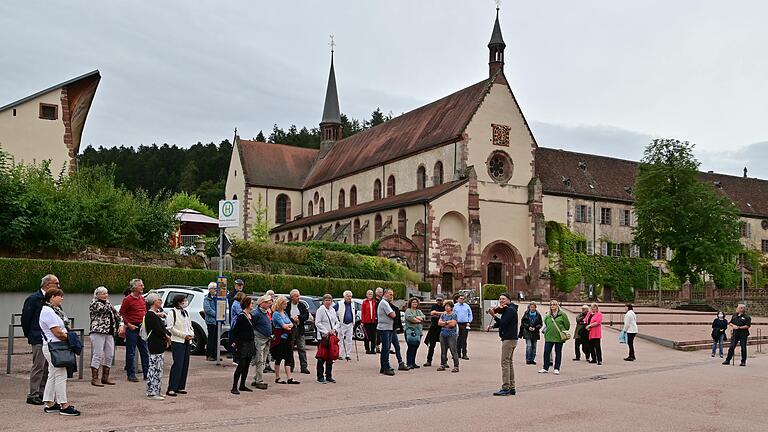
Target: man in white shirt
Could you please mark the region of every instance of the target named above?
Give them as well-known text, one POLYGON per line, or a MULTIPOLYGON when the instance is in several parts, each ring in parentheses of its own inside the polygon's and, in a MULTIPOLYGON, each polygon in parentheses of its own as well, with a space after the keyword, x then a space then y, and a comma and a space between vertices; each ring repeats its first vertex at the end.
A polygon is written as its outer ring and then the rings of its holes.
POLYGON ((473 320, 473 314, 469 305, 465 303, 465 297, 462 295, 458 295, 457 302, 454 307, 454 312, 457 316, 458 337, 457 346, 458 356, 462 359, 469 360, 467 353, 467 342, 469 326, 473 320))
POLYGON ((338 331, 339 343, 339 359, 351 360, 352 347, 353 341, 353 330, 355 323, 355 306, 352 300, 352 292, 348 290, 343 292, 343 297, 342 301, 337 302, 334 306, 340 323, 338 331))

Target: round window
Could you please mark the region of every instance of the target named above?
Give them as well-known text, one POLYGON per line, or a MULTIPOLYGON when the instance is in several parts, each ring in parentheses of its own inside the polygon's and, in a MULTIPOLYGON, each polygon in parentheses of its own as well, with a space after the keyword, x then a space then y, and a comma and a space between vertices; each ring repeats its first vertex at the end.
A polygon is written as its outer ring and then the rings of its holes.
POLYGON ((494 151, 488 158, 486 162, 488 168, 488 172, 491 178, 496 182, 502 183, 508 181, 512 175, 513 164, 509 156, 504 151, 494 151))

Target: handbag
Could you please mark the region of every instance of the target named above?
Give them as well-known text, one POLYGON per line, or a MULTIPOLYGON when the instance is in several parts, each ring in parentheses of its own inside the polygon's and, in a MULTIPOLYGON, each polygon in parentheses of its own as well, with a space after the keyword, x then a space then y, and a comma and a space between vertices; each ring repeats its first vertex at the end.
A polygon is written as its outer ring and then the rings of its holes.
POLYGON ((621 330, 618 335, 618 339, 620 344, 627 344, 627 332, 623 330, 621 330))
POLYGON ((54 341, 56 342, 48 341, 48 348, 51 358, 51 362, 54 367, 63 367, 68 368, 76 366, 76 362, 75 353, 70 348, 68 341, 54 341))
POLYGON ((558 331, 563 342, 564 342, 570 339, 571 337, 570 333, 567 332, 562 330, 557 323, 555 318, 553 318, 550 314, 550 318, 554 324, 555 327, 558 331))

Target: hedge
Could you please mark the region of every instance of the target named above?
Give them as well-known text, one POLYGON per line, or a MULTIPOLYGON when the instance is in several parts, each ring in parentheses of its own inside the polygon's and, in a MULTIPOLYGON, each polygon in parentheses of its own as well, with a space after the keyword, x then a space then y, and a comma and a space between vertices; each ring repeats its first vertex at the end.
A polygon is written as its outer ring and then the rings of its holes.
MULTIPOLYGON (((284 274, 306 276, 312 276, 315 269, 311 266, 302 264, 264 261, 257 261, 241 259, 237 263, 237 267, 243 267, 260 266, 263 271, 272 274, 284 274)), ((349 279, 389 280, 391 276, 388 272, 360 267, 355 268, 336 266, 323 266, 325 276, 334 278, 349 279)))
POLYGON ((427 282, 421 282, 417 284, 419 292, 430 292, 432 291, 432 287, 431 283, 427 282))
POLYGON ((482 286, 483 290, 483 300, 498 300, 502 293, 509 291, 506 285, 500 284, 486 284, 482 286))
MULTIPOLYGON (((4 275, 4 282, 0 287, 0 292, 31 292, 38 288, 42 277, 49 273, 56 274, 60 279, 64 293, 91 293, 98 286, 106 286, 113 293, 121 293, 128 285, 128 281, 133 278, 141 278, 149 290, 163 285, 170 284, 197 286, 204 286, 215 279, 218 273, 212 270, 204 270, 140 266, 81 261, 42 260, 14 258, 0 258, 0 275, 4 275)), ((255 273, 225 272, 225 276, 231 279, 239 278, 244 280, 247 292, 262 292, 271 289, 278 293, 287 293, 292 289, 296 288, 306 295, 321 295, 329 293, 336 297, 341 297, 344 290, 351 290, 356 297, 362 298, 367 290, 379 287, 393 289, 397 298, 405 297, 405 284, 400 282, 354 279, 319 278, 291 275, 272 275, 255 273)))
POLYGON ((284 244, 288 246, 307 247, 333 251, 372 256, 376 256, 378 242, 376 241, 369 245, 351 245, 343 243, 312 240, 313 241, 299 242, 289 242, 284 244))

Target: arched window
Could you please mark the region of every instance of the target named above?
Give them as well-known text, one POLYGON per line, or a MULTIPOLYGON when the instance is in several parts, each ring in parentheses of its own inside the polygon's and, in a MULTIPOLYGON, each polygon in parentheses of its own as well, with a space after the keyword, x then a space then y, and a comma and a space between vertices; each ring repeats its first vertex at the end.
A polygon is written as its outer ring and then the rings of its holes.
POLYGON ((356 205, 357 203, 357 191, 356 186, 353 185, 350 189, 349 196, 349 206, 351 207, 356 205))
POLYGON ((307 230, 306 228, 302 230, 302 241, 306 241, 307 239, 307 230))
POLYGON ((377 200, 381 199, 381 181, 377 178, 374 183, 373 194, 373 200, 377 200))
POLYGON ((324 198, 320 198, 319 205, 319 214, 320 214, 324 213, 325 207, 324 198))
POLYGON ((308 216, 313 216, 313 202, 311 201, 309 201, 308 206, 308 211, 307 209, 308 216))
POLYGON ((418 167, 417 174, 417 183, 416 187, 418 191, 425 188, 427 183, 426 169, 423 165, 418 167))
POLYGON ((341 225, 340 222, 336 222, 334 230, 336 230, 334 231, 338 230, 341 225))
POLYGON ((375 216, 374 223, 375 239, 379 239, 381 237, 382 223, 382 218, 380 214, 376 214, 375 216))
POLYGON ((275 235, 275 242, 278 243, 280 242, 280 237, 279 235, 275 235))
POLYGON ((439 185, 443 183, 443 165, 441 161, 439 161, 435 163, 435 164, 433 172, 433 185, 435 186, 439 185))
POLYGON ((237 198, 237 194, 234 194, 232 199, 235 200, 239 199, 237 198))
POLYGON ((345 203, 346 199, 345 197, 345 193, 344 189, 340 189, 338 197, 338 208, 341 209, 345 208, 345 203))
POLYGON ((359 244, 360 240, 360 236, 358 233, 360 230, 360 222, 359 218, 356 218, 353 223, 353 233, 352 231, 353 239, 353 243, 355 244, 359 244))
POLYGON ((394 196, 396 193, 395 183, 395 179, 393 175, 390 175, 387 181, 387 197, 392 196, 394 196))
POLYGON ((290 199, 287 195, 283 194, 279 194, 276 199, 276 210, 275 223, 279 224, 283 224, 290 220, 291 217, 290 212, 290 199))
POLYGON ((315 192, 313 197, 313 201, 316 203, 318 202, 319 198, 319 193, 317 192, 315 192))
POLYGON ((400 209, 398 213, 398 228, 397 230, 399 235, 404 236, 406 236, 406 231, 407 227, 406 223, 407 221, 406 216, 406 212, 404 209, 400 209))
POLYGON ((293 240, 293 236, 292 232, 289 232, 288 235, 287 240, 288 238, 288 242, 292 242, 293 240))

